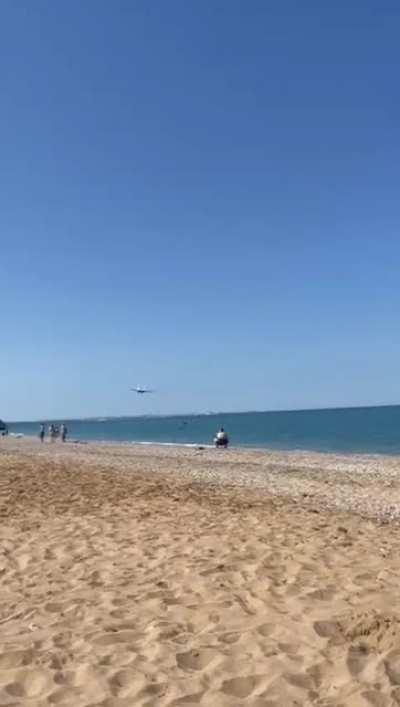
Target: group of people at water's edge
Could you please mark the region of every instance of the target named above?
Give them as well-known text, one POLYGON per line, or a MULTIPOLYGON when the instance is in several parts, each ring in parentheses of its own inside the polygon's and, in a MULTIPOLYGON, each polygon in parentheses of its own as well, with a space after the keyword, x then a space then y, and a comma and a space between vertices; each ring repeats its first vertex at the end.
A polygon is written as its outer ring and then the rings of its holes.
MULTIPOLYGON (((68 431, 66 426, 63 422, 60 427, 54 424, 50 424, 48 428, 48 434, 50 442, 54 442, 58 438, 60 438, 62 442, 65 442, 67 437, 68 431)), ((40 441, 43 443, 46 435, 45 425, 41 423, 39 434, 40 441)))

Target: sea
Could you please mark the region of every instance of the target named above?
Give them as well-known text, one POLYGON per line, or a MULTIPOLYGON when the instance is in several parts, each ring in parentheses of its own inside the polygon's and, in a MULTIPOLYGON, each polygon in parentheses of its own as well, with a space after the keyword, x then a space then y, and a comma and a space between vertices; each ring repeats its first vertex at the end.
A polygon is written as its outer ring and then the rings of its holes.
MULTIPOLYGON (((384 454, 395 455, 400 454, 400 405, 389 406, 325 409, 269 412, 219 413, 192 415, 95 418, 89 419, 40 420, 47 425, 51 422, 67 424, 70 439, 82 441, 124 442, 128 443, 200 446, 211 445, 215 433, 221 425, 226 429, 232 446, 278 450, 304 450, 337 453, 384 454)), ((28 422, 8 423, 10 435, 38 435, 39 422, 28 422)))

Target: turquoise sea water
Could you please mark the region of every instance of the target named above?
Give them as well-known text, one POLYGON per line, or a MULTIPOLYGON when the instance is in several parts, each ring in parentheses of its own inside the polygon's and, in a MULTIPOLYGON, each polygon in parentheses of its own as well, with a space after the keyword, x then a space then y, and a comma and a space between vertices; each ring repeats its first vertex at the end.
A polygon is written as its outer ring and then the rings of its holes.
MULTIPOLYGON (((400 406, 386 406, 384 407, 352 408, 283 412, 256 412, 160 417, 111 418, 105 421, 93 420, 60 420, 55 422, 66 422, 69 432, 69 438, 81 440, 124 442, 191 444, 201 445, 210 444, 216 431, 221 425, 225 427, 234 446, 253 447, 287 450, 299 449, 334 452, 400 454, 400 406)), ((39 426, 37 422, 9 423, 9 433, 21 433, 27 435, 37 435, 39 426)))

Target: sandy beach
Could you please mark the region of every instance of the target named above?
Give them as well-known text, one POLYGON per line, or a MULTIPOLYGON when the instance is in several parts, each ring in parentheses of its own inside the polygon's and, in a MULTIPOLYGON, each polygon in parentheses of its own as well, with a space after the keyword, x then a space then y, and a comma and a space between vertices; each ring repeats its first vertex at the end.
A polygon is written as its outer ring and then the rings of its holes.
POLYGON ((231 450, 227 451, 92 444, 41 444, 28 439, 1 439, 0 444, 0 506, 1 528, 0 583, 0 706, 42 707, 172 707, 201 705, 223 707, 366 706, 383 707, 400 704, 400 601, 398 597, 400 534, 400 458, 231 450))

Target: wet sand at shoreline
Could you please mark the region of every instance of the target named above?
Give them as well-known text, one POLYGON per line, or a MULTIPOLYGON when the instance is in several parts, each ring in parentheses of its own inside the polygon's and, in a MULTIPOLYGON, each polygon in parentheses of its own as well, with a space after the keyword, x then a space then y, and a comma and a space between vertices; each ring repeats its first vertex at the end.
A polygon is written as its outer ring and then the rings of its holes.
POLYGON ((338 706, 400 705, 400 604, 398 599, 400 531, 397 522, 400 505, 400 459, 236 450, 224 451, 118 445, 41 444, 30 440, 0 439, 0 509, 1 527, 0 584, 0 705, 104 707, 200 705, 270 707, 302 705, 338 706))

